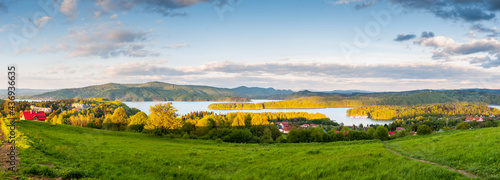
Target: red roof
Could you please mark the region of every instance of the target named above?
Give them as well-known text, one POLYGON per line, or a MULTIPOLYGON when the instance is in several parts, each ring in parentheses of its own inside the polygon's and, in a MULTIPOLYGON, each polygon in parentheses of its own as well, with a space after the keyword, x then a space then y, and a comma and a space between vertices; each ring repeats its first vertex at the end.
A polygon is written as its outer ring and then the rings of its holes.
POLYGON ((302 125, 300 126, 302 127, 309 127, 309 124, 304 124, 302 125))
POLYGON ((278 124, 282 125, 284 127, 288 127, 289 125, 289 123, 287 122, 278 122, 278 124))
POLYGON ((289 131, 293 128, 291 127, 287 126, 283 128, 283 131, 289 131))
POLYGON ((316 124, 312 124, 309 126, 314 127, 318 127, 318 125, 316 124))
POLYGON ((388 131, 389 136, 391 136, 397 133, 394 131, 388 131))
POLYGON ((22 113, 21 117, 24 116, 24 119, 27 120, 32 120, 45 121, 47 119, 45 114, 44 111, 23 111, 23 115, 22 113))
POLYGON ((474 117, 468 117, 467 116, 466 121, 474 121, 474 120, 478 121, 482 121, 484 119, 481 117, 478 116, 474 117))

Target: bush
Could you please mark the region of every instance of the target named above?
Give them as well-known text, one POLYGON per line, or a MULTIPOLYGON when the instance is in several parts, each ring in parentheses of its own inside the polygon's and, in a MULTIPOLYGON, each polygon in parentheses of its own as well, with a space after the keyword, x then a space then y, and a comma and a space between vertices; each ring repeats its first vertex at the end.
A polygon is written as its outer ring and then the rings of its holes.
POLYGON ((444 131, 449 131, 450 129, 450 127, 446 126, 441 129, 444 131))
POLYGON ((216 139, 216 143, 221 144, 223 142, 222 139, 218 138, 216 139))
POLYGON ((421 125, 419 126, 418 126, 417 130, 417 134, 420 135, 424 135, 431 134, 432 132, 431 128, 429 126, 425 125, 421 125))
POLYGON ((388 138, 388 129, 386 127, 382 126, 378 126, 375 132, 374 137, 377 139, 383 140, 387 140, 388 138))
POLYGON ((20 171, 24 174, 29 175, 41 176, 46 177, 57 177, 57 173, 54 170, 47 166, 41 166, 37 164, 33 164, 29 169, 27 169, 20 171))
POLYGON ((486 127, 493 127, 493 123, 491 121, 487 121, 484 125, 486 127))
POLYGON ((457 125, 455 129, 460 129, 458 130, 463 129, 461 130, 465 129, 469 129, 470 127, 470 126, 467 122, 463 121, 465 122, 461 122, 461 123, 457 125))
POLYGON ((79 179, 87 177, 86 173, 80 170, 72 170, 64 174, 62 178, 65 179, 79 179))
POLYGON ((229 142, 244 143, 251 142, 255 139, 249 129, 231 129, 231 133, 223 138, 223 139, 225 142, 229 142))
POLYGON ((299 142, 299 131, 297 129, 293 129, 289 131, 287 138, 287 142, 291 143, 295 143, 299 142))
POLYGON ((283 136, 279 136, 276 140, 277 143, 286 143, 286 139, 283 138, 283 136))
POLYGON ((375 129, 373 127, 369 127, 367 131, 367 134, 373 138, 375 133, 375 129))

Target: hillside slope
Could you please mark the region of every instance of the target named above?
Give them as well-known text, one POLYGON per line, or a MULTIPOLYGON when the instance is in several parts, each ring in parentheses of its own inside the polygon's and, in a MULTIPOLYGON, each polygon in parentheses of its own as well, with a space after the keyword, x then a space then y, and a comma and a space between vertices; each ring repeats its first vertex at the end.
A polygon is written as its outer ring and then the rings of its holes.
POLYGON ((252 88, 248 91, 243 88, 230 89, 205 86, 178 85, 160 82, 148 82, 150 83, 138 84, 123 84, 111 83, 80 88, 64 89, 45 93, 28 97, 30 99, 50 99, 55 100, 59 99, 82 98, 100 98, 123 101, 246 101, 250 98, 256 96, 264 96, 267 94, 291 93, 289 91, 259 88, 252 88))
POLYGON ((30 148, 20 149, 20 157, 23 161, 19 176, 39 176, 34 168, 40 169, 39 164, 50 166, 55 177, 74 175, 99 179, 468 179, 463 175, 441 167, 407 159, 388 151, 381 141, 366 141, 323 143, 281 144, 270 145, 221 143, 205 140, 191 140, 152 136, 137 133, 106 131, 66 125, 53 126, 48 123, 27 121, 21 121, 18 125, 19 132, 30 141, 30 148))

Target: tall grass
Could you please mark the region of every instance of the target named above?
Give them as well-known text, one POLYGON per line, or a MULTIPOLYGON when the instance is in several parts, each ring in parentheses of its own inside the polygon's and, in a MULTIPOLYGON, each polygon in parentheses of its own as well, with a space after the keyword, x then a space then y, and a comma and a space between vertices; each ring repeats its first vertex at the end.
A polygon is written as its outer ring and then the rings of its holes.
MULTIPOLYGON (((52 166, 58 177, 78 178, 85 177, 100 179, 468 179, 462 175, 444 168, 404 158, 388 151, 379 140, 326 143, 279 144, 268 145, 227 143, 203 140, 173 139, 166 137, 158 137, 135 133, 106 131, 65 125, 54 126, 47 123, 22 121, 19 125, 19 129, 32 141, 32 147, 20 151, 22 169, 34 167, 40 164, 52 166)), ((32 176, 36 171, 30 171, 32 176)))
POLYGON ((485 128, 473 130, 457 130, 432 134, 434 135, 407 137, 390 141, 389 146, 393 149, 405 155, 434 162, 456 168, 461 169, 488 179, 500 179, 500 128, 496 127, 494 128, 485 128))

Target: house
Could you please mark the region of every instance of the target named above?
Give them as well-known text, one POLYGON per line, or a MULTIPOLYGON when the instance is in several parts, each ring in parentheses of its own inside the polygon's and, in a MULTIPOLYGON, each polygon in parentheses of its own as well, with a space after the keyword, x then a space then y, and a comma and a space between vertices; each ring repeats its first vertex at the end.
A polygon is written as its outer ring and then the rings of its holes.
POLYGON ((396 130, 397 131, 405 130, 405 128, 403 127, 397 127, 396 130))
POLYGON ((483 122, 484 121, 483 117, 479 116, 474 117, 470 116, 472 117, 467 117, 466 120, 466 122, 471 122, 475 120, 475 121, 479 122, 483 122))
POLYGON ((308 124, 304 124, 299 127, 305 129, 310 127, 310 125, 308 124))
POLYGON ((280 131, 281 132, 287 134, 289 130, 290 132, 291 128, 291 127, 288 122, 278 122, 277 125, 280 131))
POLYGON ((43 112, 48 113, 52 112, 52 109, 50 108, 45 108, 39 107, 32 105, 30 107, 32 111, 45 111, 43 112))
POLYGON ((397 133, 394 131, 388 131, 389 136, 391 136, 397 133))
POLYGON ((47 119, 45 113, 46 112, 40 111, 22 111, 24 112, 20 115, 20 119, 23 120, 28 120, 45 121, 47 119))
POLYGON ((70 106, 73 108, 77 109, 84 110, 88 108, 89 108, 86 104, 78 103, 74 103, 70 106))
POLYGON ((312 128, 315 128, 319 126, 320 125, 314 124, 310 124, 311 129, 312 128))
POLYGON ((289 127, 284 127, 282 130, 280 129, 281 132, 285 134, 288 134, 289 132, 292 128, 291 126, 287 126, 289 127))

